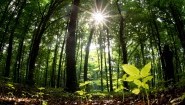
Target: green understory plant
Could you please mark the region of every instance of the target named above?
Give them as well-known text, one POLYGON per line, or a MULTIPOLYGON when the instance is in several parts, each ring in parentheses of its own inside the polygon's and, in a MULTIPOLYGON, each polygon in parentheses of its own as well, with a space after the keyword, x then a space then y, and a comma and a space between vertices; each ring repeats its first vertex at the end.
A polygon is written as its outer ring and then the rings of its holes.
POLYGON ((122 67, 123 67, 123 69, 126 73, 127 74, 126 79, 124 74, 123 79, 125 81, 127 81, 133 83, 137 86, 137 87, 132 90, 132 93, 137 94, 139 94, 143 88, 146 93, 148 104, 149 105, 150 101, 149 100, 147 91, 149 90, 149 84, 147 82, 152 80, 153 76, 152 77, 150 73, 151 67, 151 63, 146 64, 141 70, 140 70, 133 65, 124 64, 122 67))
POLYGON ((7 94, 8 96, 13 97, 14 96, 13 92, 15 89, 14 85, 13 84, 13 83, 8 82, 6 85, 9 91, 7 94))
MULTIPOLYGON (((125 92, 124 93, 124 88, 123 84, 119 84, 117 90, 116 88, 115 92, 120 92, 121 90, 122 96, 122 102, 124 102, 125 92)), ((121 83, 126 79, 126 75, 125 75, 121 78, 123 79, 119 79, 117 80, 121 83)))
POLYGON ((86 92, 87 86, 91 84, 93 82, 91 81, 86 81, 84 82, 79 84, 80 90, 75 92, 80 96, 80 98, 82 103, 82 99, 85 99, 87 101, 88 98, 92 96, 86 92))
POLYGON ((35 96, 40 99, 41 99, 40 103, 41 101, 41 105, 47 105, 47 101, 45 100, 43 100, 43 96, 44 94, 43 90, 45 90, 45 88, 44 87, 40 87, 38 88, 39 92, 38 93, 37 91, 35 96))

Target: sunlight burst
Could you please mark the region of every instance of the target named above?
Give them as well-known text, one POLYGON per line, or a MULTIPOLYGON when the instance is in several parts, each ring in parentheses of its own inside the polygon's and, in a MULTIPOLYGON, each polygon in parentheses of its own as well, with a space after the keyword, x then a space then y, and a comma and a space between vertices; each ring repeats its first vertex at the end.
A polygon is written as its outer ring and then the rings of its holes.
POLYGON ((99 12, 94 12, 92 15, 92 17, 96 24, 100 24, 104 23, 106 18, 103 13, 99 12))

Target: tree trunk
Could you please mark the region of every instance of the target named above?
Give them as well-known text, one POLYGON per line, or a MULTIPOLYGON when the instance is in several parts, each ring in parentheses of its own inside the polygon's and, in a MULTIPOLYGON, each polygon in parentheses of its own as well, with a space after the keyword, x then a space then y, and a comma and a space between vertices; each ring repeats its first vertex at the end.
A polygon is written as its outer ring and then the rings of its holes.
POLYGON ((110 36, 107 28, 107 35, 108 49, 108 55, 109 69, 109 74, 110 88, 110 92, 114 91, 113 90, 112 76, 112 69, 111 60, 111 56, 110 52, 111 54, 110 49, 110 36))
POLYGON ((13 41, 14 37, 14 33, 17 26, 19 22, 19 20, 21 16, 23 10, 26 4, 26 0, 24 0, 22 3, 17 15, 17 17, 16 17, 14 26, 12 28, 9 39, 8 49, 7 53, 8 53, 6 61, 5 71, 5 75, 3 76, 8 77, 9 77, 10 71, 11 62, 12 54, 13 41))
POLYGON ((104 38, 104 62, 105 64, 104 65, 105 69, 106 81, 107 92, 109 92, 109 88, 108 79, 108 73, 107 66, 107 62, 106 49, 106 38, 104 38))
POLYGON ((70 20, 68 28, 68 33, 66 45, 66 91, 74 93, 72 92, 75 92, 77 90, 78 86, 76 74, 76 64, 75 57, 76 41, 76 34, 75 34, 77 18, 78 12, 78 8, 80 1, 81 0, 74 0, 73 3, 72 9, 70 17, 70 20))
POLYGON ((59 64, 58 71, 57 84, 58 89, 60 86, 60 78, 61 74, 62 64, 63 55, 64 47, 66 40, 65 35, 64 38, 61 49, 60 53, 59 64))
MULTIPOLYGON (((122 51, 122 62, 123 64, 127 64, 128 63, 127 54, 126 42, 126 38, 124 30, 125 29, 124 25, 125 21, 124 17, 122 15, 121 9, 118 2, 120 0, 117 0, 116 5, 117 3, 117 7, 119 14, 120 19, 120 23, 119 26, 120 24, 119 35, 120 43, 122 51)), ((129 87, 128 86, 128 82, 123 82, 124 86, 124 87, 128 89, 129 87)))
POLYGON ((100 68, 101 82, 101 91, 103 91, 103 53, 102 49, 103 51, 102 40, 102 30, 100 30, 99 44, 100 54, 100 68))
MULTIPOLYGON (((154 39, 157 45, 159 51, 160 61, 161 59, 162 70, 165 70, 165 64, 163 59, 162 58, 162 53, 161 42, 159 30, 157 24, 155 20, 152 20, 151 28, 153 36, 154 36, 154 39)), ((164 78, 164 73, 161 73, 163 76, 164 78)), ((160 74, 160 73, 159 72, 159 74, 160 74)), ((162 79, 162 78, 161 77, 161 79, 162 79)))
POLYGON ((31 20, 31 17, 32 13, 30 13, 29 17, 30 15, 30 17, 26 23, 25 22, 24 30, 21 34, 22 36, 20 40, 18 50, 17 48, 18 55, 17 53, 16 60, 14 66, 14 71, 13 73, 14 79, 13 78, 14 82, 16 82, 20 83, 20 78, 21 80, 20 75, 20 73, 21 61, 23 49, 24 41, 25 37, 28 32, 30 25, 31 22, 33 22, 29 20, 31 20))
POLYGON ((174 19, 176 28, 178 32, 178 36, 180 40, 182 46, 184 50, 184 55, 185 53, 185 30, 184 23, 182 17, 182 15, 175 4, 170 3, 170 7, 169 5, 171 13, 173 18, 174 19))
POLYGON ((46 87, 47 86, 48 74, 49 64, 50 54, 51 50, 49 46, 48 48, 46 61, 46 65, 44 77, 44 86, 46 87))
POLYGON ((41 19, 37 29, 36 28, 33 34, 34 38, 33 36, 33 40, 31 48, 29 55, 28 62, 28 76, 26 82, 28 85, 33 86, 34 84, 34 72, 36 59, 38 55, 40 42, 41 42, 41 39, 46 29, 46 27, 47 23, 53 14, 56 8, 60 5, 63 0, 52 0, 50 4, 49 8, 46 14, 47 15, 44 15, 41 19))
MULTIPOLYGON (((56 69, 57 61, 57 57, 58 53, 57 55, 58 49, 58 42, 57 40, 55 47, 54 55, 53 60, 52 66, 51 79, 51 87, 55 88, 56 83, 55 78, 56 80, 56 69)), ((58 36, 57 39, 58 41, 58 36)))
POLYGON ((88 62, 89 54, 89 50, 92 38, 94 32, 94 28, 92 28, 90 32, 90 34, 87 45, 85 51, 86 52, 84 64, 84 82, 88 80, 87 74, 88 68, 88 62))
MULTIPOLYGON (((83 62, 83 45, 81 40, 80 43, 80 64, 78 76, 78 80, 82 79, 81 78, 81 74, 82 68, 83 64, 82 66, 83 62)), ((79 39, 82 40, 82 38, 79 39)))

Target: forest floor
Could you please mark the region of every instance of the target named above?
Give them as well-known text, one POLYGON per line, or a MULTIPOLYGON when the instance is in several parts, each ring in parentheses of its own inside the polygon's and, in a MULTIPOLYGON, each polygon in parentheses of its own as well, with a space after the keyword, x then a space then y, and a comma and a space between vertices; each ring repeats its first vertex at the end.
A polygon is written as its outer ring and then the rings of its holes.
MULTIPOLYGON (((93 95, 93 92, 91 98, 83 98, 79 96, 73 94, 67 93, 64 92, 63 89, 55 89, 47 88, 49 89, 41 88, 29 88, 28 86, 24 86, 19 84, 4 83, 1 83, 0 88, 0 105, 147 105, 148 103, 145 96, 141 95, 137 95, 131 94, 124 97, 124 102, 121 94, 107 95, 93 95)), ((149 105, 185 105, 185 87, 180 87, 182 88, 174 88, 166 90, 158 91, 153 92, 149 94, 149 105)))

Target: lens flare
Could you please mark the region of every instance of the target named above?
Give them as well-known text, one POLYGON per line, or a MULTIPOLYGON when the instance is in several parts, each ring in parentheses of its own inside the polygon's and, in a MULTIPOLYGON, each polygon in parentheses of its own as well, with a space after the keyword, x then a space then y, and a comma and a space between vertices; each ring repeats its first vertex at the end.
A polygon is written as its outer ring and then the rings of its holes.
POLYGON ((95 12, 92 14, 93 20, 94 20, 96 24, 102 24, 105 20, 105 16, 100 12, 95 12))

